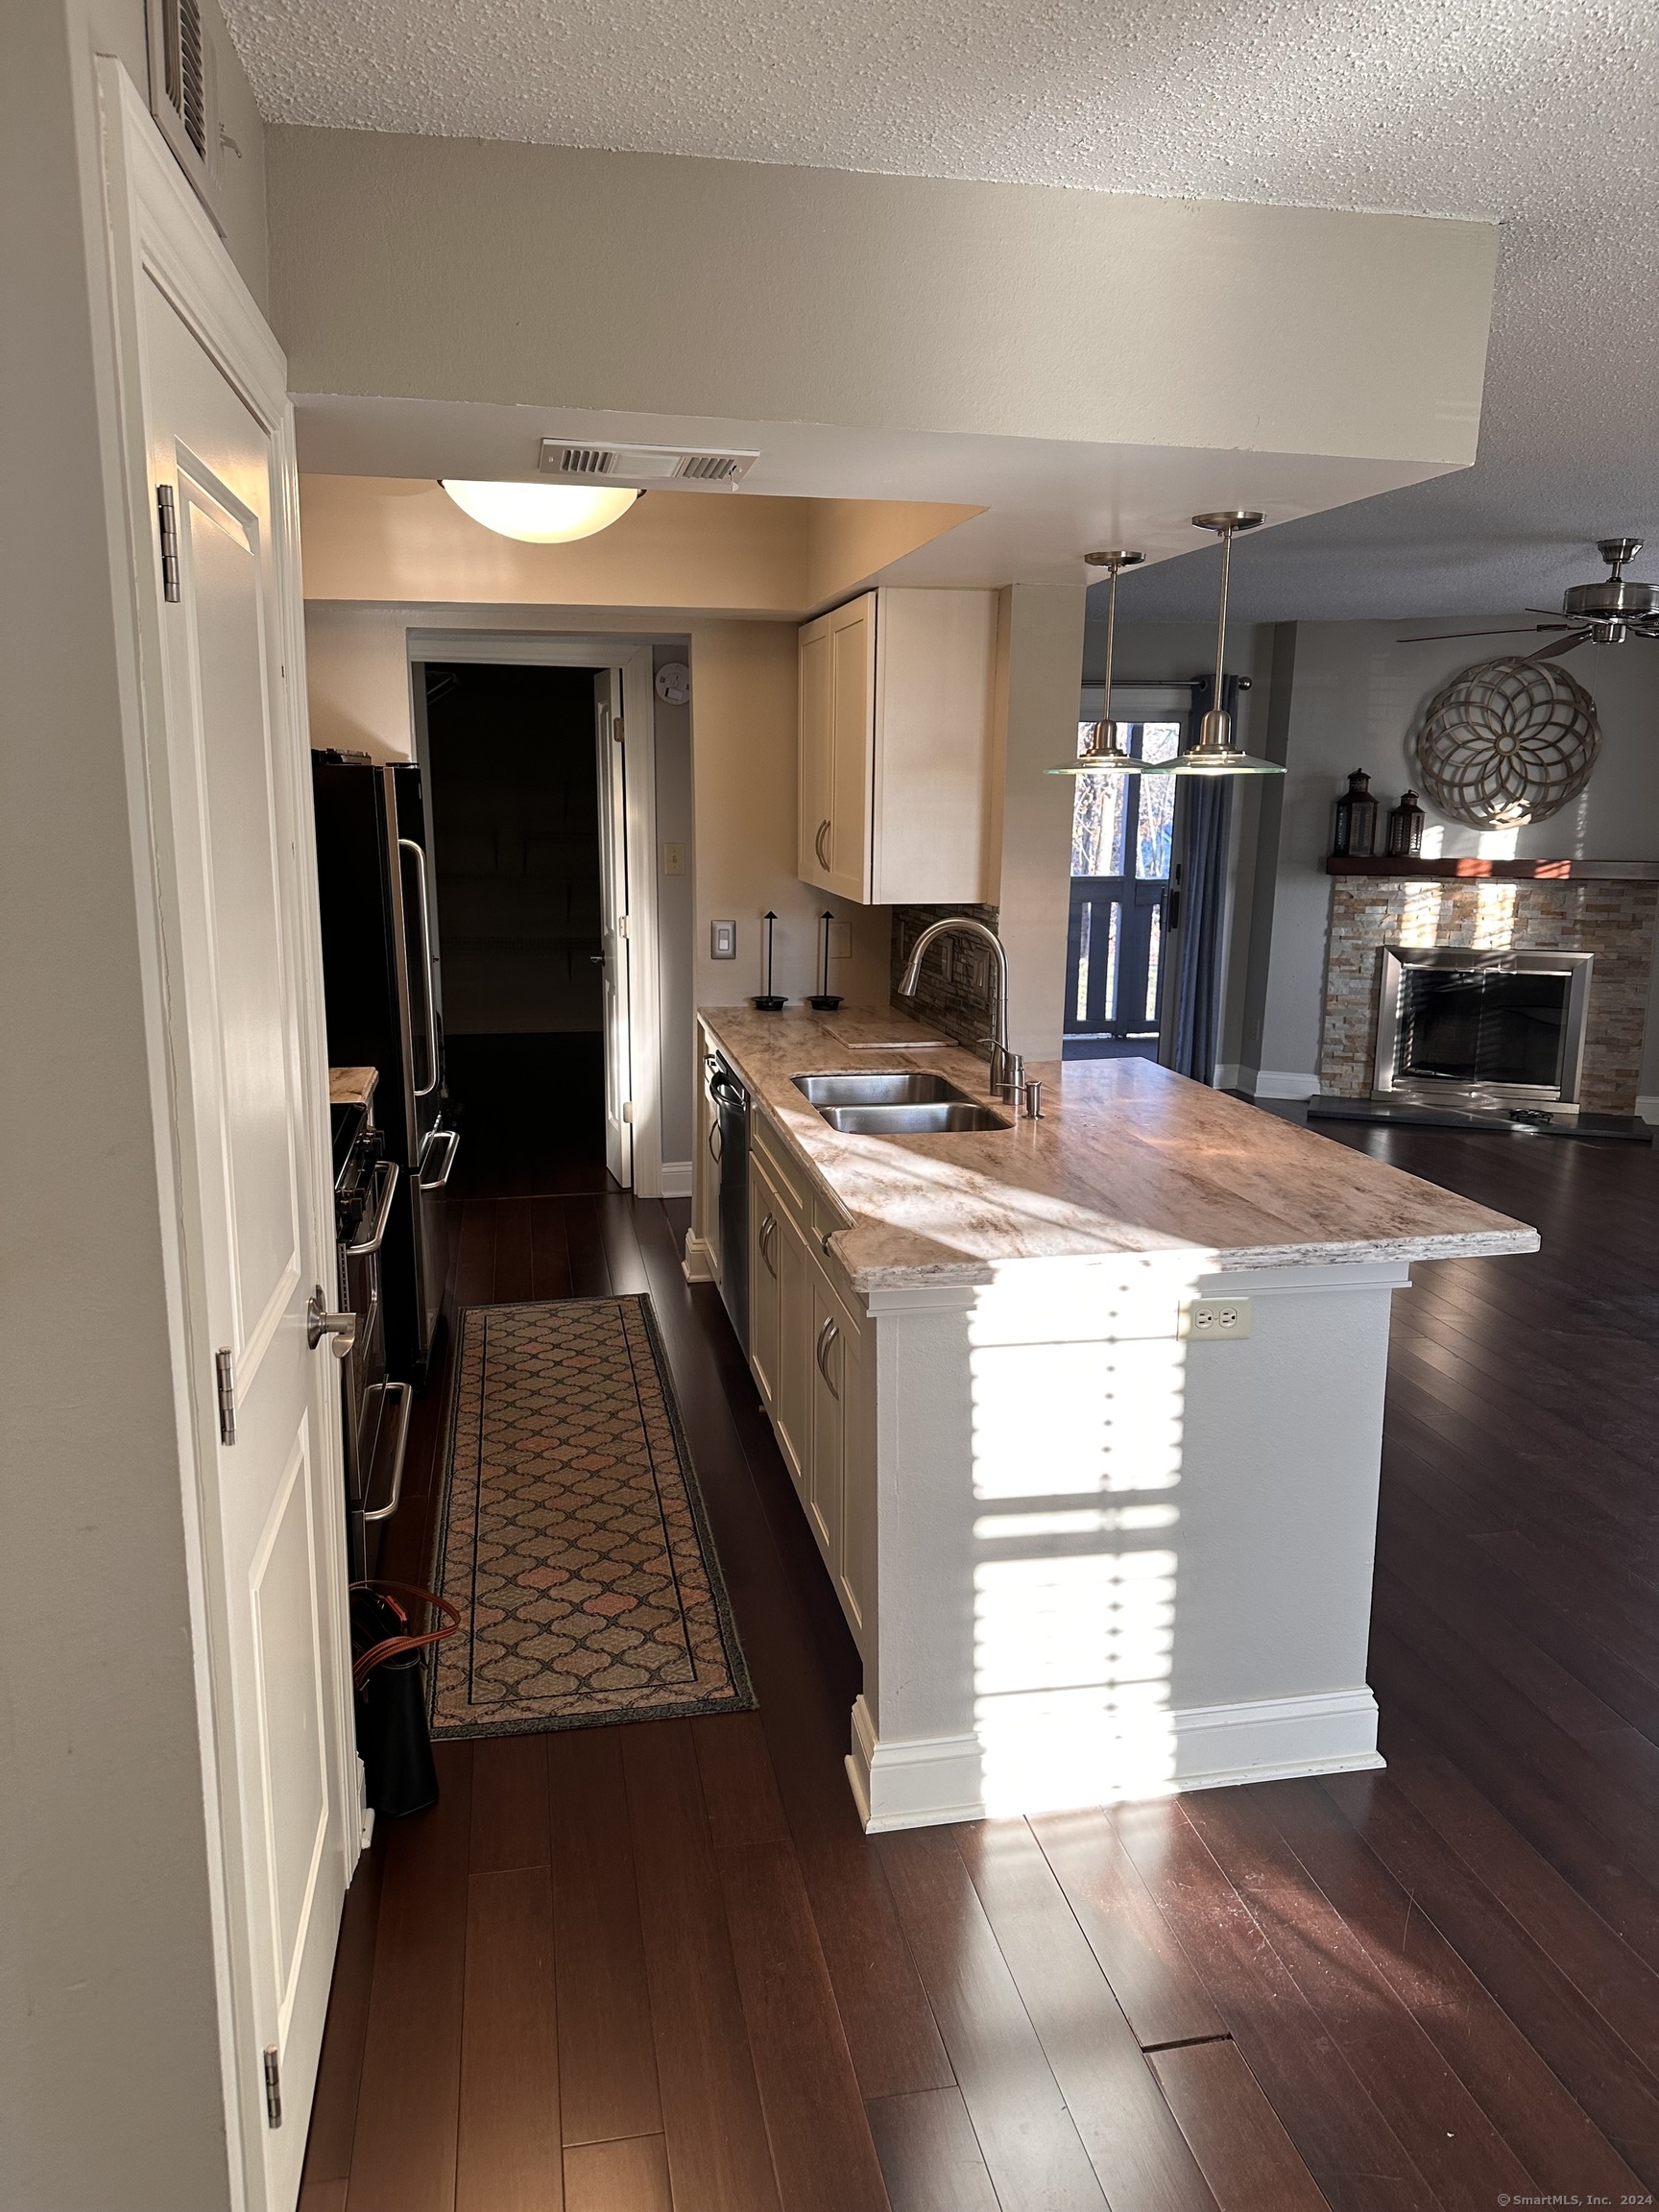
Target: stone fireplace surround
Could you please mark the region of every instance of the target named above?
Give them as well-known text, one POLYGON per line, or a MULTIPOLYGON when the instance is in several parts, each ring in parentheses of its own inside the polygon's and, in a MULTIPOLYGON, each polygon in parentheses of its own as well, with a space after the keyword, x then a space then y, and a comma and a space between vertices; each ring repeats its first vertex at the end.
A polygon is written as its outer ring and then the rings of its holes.
POLYGON ((1659 882, 1618 880, 1421 880, 1338 875, 1333 878, 1320 1073, 1323 1093, 1342 1097, 1366 1098, 1374 1088, 1373 1053, 1382 946, 1388 944, 1466 946, 1472 949, 1588 951, 1594 954, 1580 1103, 1588 1111, 1628 1115, 1636 1110, 1659 897, 1659 882))

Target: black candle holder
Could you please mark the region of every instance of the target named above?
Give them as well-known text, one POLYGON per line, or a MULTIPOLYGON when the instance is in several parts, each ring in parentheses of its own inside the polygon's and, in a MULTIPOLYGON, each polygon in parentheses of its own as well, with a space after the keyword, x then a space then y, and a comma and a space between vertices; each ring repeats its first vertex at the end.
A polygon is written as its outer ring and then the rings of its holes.
POLYGON ((777 917, 774 911, 768 910, 764 917, 765 932, 764 973, 765 988, 762 994, 752 997, 751 1002, 757 1011, 781 1012, 787 1003, 786 998, 773 994, 773 948, 774 928, 777 917))
POLYGON ((835 1011, 843 1002, 842 998, 829 991, 830 930, 834 919, 832 910, 825 910, 820 917, 819 991, 808 999, 809 1006, 816 1011, 835 1011))

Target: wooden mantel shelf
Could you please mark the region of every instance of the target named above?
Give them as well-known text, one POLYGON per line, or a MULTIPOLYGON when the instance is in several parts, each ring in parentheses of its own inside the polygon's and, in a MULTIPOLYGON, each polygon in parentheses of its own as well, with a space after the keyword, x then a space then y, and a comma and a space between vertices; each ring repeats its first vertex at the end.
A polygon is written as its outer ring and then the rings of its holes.
POLYGON ((1469 855, 1435 858, 1356 857, 1332 855, 1324 863, 1329 875, 1416 880, 1483 880, 1527 881, 1579 879, 1659 882, 1659 861, 1600 861, 1566 858, 1492 858, 1469 855))

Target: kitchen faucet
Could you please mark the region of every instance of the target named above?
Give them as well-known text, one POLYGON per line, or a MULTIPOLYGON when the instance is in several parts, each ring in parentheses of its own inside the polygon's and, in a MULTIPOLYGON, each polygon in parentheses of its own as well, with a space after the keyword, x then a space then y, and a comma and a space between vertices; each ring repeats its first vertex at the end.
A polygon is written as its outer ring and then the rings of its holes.
POLYGON ((916 940, 899 988, 900 997, 915 997, 924 957, 935 940, 951 933, 968 935, 984 943, 995 964, 995 989, 993 995, 989 1090, 1018 1111, 1023 1078, 1022 1058, 1008 1048, 1008 974, 1005 950, 996 933, 977 920, 965 916, 945 918, 927 926, 916 940))

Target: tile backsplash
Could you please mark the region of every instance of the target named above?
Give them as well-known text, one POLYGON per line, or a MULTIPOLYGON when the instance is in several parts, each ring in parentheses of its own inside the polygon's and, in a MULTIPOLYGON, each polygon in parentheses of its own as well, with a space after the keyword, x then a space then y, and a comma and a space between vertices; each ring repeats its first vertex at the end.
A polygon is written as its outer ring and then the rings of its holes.
POLYGON ((891 1002, 894 1007, 936 1027, 970 1050, 978 1049, 989 1030, 991 1015, 991 964, 988 950, 966 936, 953 936, 938 943, 927 954, 916 998, 901 999, 897 989, 915 939, 933 922, 954 916, 969 917, 996 931, 999 909, 994 905, 896 905, 892 910, 891 961, 891 1002))

